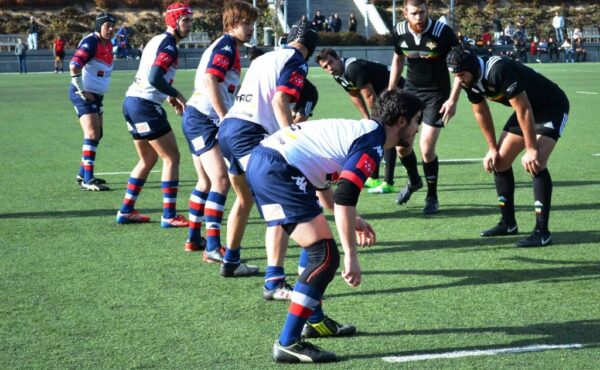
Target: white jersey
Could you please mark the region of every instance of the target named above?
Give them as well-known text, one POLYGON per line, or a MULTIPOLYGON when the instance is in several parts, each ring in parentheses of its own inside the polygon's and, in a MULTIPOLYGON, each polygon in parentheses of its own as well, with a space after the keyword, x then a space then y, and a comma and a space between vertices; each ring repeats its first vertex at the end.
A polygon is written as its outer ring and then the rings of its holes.
POLYGON ((259 57, 253 61, 245 75, 234 104, 227 114, 226 118, 236 118, 252 122, 262 126, 269 135, 280 128, 273 109, 272 100, 276 92, 280 91, 291 96, 292 102, 298 101, 301 93, 308 70, 308 67, 301 53, 293 47, 286 47, 275 51, 269 52, 259 57))
POLYGON ((134 81, 126 92, 126 96, 131 97, 137 97, 149 100, 161 105, 167 97, 150 84, 149 79, 151 68, 155 65, 157 65, 167 72, 163 78, 170 84, 172 84, 175 76, 178 63, 178 50, 176 41, 174 36, 168 33, 163 33, 152 38, 144 48, 137 73, 134 81))
POLYGON ((371 120, 364 120, 326 119, 305 122, 281 129, 262 141, 261 145, 278 151, 288 163, 299 169, 316 189, 324 189, 339 178, 345 178, 357 184, 360 189, 365 182, 358 177, 367 178, 381 160, 386 137, 384 127, 380 124, 371 120))
POLYGON ((235 95, 240 79, 241 70, 240 57, 235 38, 226 34, 221 37, 211 44, 203 54, 196 72, 194 90, 192 97, 188 100, 187 104, 196 108, 199 112, 218 120, 219 118, 209 98, 208 91, 204 79, 206 74, 216 75, 219 80, 219 93, 223 100, 225 108, 229 110, 234 103, 235 95))
POLYGON ((96 33, 91 33, 80 41, 77 51, 69 63, 82 68, 82 78, 84 91, 88 91, 96 94, 103 95, 108 89, 111 78, 113 67, 113 59, 112 44, 106 40, 103 41, 96 33))

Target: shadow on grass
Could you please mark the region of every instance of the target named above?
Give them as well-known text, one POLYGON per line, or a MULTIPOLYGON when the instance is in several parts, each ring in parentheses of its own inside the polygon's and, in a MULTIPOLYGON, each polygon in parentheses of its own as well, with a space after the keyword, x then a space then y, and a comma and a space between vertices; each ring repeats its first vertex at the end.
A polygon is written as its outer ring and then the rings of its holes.
POLYGON ((547 264, 561 264, 561 267, 509 269, 490 269, 484 270, 480 269, 468 270, 463 269, 451 270, 401 270, 363 271, 363 275, 394 275, 400 277, 404 275, 439 277, 457 280, 450 282, 410 287, 402 287, 386 289, 328 294, 329 298, 362 295, 368 296, 372 295, 393 294, 438 289, 442 289, 469 286, 505 284, 535 281, 541 283, 553 283, 560 281, 585 278, 590 279, 600 279, 600 261, 549 261, 537 259, 517 258, 516 260, 524 263, 547 264))
POLYGON ((375 353, 344 356, 341 360, 380 358, 388 356, 404 356, 459 351, 482 350, 545 344, 581 344, 586 348, 600 348, 600 320, 582 320, 559 323, 543 323, 524 326, 507 326, 463 328, 449 328, 414 330, 405 330, 382 332, 358 332, 355 336, 376 337, 399 336, 435 335, 458 334, 472 334, 495 333, 522 336, 531 336, 531 339, 520 339, 507 343, 476 346, 436 348, 431 348, 409 352, 375 353))

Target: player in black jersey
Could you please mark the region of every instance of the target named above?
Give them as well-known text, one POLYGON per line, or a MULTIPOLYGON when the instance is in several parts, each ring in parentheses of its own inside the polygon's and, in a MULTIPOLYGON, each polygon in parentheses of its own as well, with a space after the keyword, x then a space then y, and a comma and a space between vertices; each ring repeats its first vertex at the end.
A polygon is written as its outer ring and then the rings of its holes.
MULTIPOLYGON (((460 86, 456 82, 451 94, 450 81, 445 59, 451 47, 458 45, 458 39, 450 27, 441 22, 428 19, 426 0, 405 0, 403 13, 406 20, 397 24, 394 33, 395 53, 392 62, 388 89, 392 89, 400 77, 406 63, 407 73, 405 89, 417 95, 426 105, 423 115, 423 124, 420 136, 420 146, 424 173, 428 188, 423 214, 433 214, 438 212, 439 207, 437 194, 438 160, 435 149, 441 129, 455 113, 455 106, 460 93, 460 86)), ((398 204, 406 203, 414 192, 423 186, 417 167, 417 160, 412 146, 397 148, 402 163, 407 171, 409 181, 395 199, 398 204)))
MULTIPOLYGON (((315 59, 320 66, 334 77, 335 81, 347 92, 352 102, 365 120, 370 118, 369 110, 373 107, 378 96, 387 89, 390 74, 388 66, 376 62, 354 58, 341 58, 332 48, 325 48, 318 53, 315 59)), ((365 184, 369 193, 374 194, 389 193, 395 191, 394 185, 394 172, 396 161, 396 150, 390 148, 384 152, 385 172, 383 183, 379 178, 379 165, 365 184)), ((400 78, 396 86, 401 88, 404 84, 404 79, 400 78)))
POLYGON ((507 58, 494 57, 484 60, 476 56, 475 52, 456 47, 447 56, 448 67, 463 87, 472 105, 474 114, 490 149, 483 160, 483 167, 489 172, 493 170, 502 218, 497 225, 481 233, 481 237, 512 235, 518 232, 514 209, 514 194, 515 186, 512 163, 520 152, 526 150, 520 161, 526 171, 533 176, 534 205, 536 214, 536 225, 530 236, 517 242, 517 247, 536 247, 551 244, 551 235, 548 228, 552 189, 552 181, 547 166, 548 160, 567 123, 569 108, 569 101, 562 89, 553 82, 525 65, 507 58), (485 98, 512 107, 515 111, 509 118, 498 141, 496 140, 492 116, 485 98))

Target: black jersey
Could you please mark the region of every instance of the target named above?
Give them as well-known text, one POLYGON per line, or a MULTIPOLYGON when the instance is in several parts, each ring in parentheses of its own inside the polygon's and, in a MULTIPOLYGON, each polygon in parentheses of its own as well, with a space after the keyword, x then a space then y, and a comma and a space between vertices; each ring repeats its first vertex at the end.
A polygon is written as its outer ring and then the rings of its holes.
POLYGON ((477 104, 481 102, 486 98, 510 107, 509 100, 525 91, 526 92, 531 105, 534 110, 545 107, 560 106, 568 101, 564 92, 559 86, 547 78, 530 68, 521 63, 508 58, 495 56, 486 60, 479 58, 481 74, 480 79, 470 88, 465 88, 468 98, 471 103, 477 104))
POLYGON ((312 116, 312 112, 315 108, 318 101, 318 92, 315 86, 307 79, 305 79, 303 89, 298 100, 292 109, 294 113, 298 113, 305 116, 312 116))
POLYGON ((447 94, 450 90, 450 80, 446 61, 446 57, 452 47, 458 45, 458 40, 452 29, 443 22, 429 20, 425 31, 417 38, 409 29, 408 21, 404 21, 397 24, 394 31, 393 40, 396 54, 404 56, 407 68, 406 89, 420 91, 441 91, 447 94))
POLYGON ((387 89, 390 72, 388 66, 375 62, 354 58, 342 58, 342 62, 344 66, 344 72, 342 76, 334 76, 334 79, 348 92, 358 91, 370 83, 373 87, 374 91, 378 95, 382 92, 387 89))

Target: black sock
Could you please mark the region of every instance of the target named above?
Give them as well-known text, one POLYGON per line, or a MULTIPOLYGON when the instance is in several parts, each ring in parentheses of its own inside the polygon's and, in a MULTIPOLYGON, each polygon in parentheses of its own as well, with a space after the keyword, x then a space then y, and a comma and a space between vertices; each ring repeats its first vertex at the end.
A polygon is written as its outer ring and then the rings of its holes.
POLYGON ((395 148, 391 148, 384 151, 385 166, 384 169, 385 174, 384 175, 384 180, 387 184, 392 185, 394 184, 394 173, 396 162, 396 158, 397 154, 395 148))
POLYGON ((406 170, 409 180, 411 184, 417 184, 420 180, 420 176, 418 171, 417 162, 417 158, 413 149, 409 155, 403 158, 399 158, 402 164, 406 170))
POLYGON ((512 167, 503 172, 495 172, 494 175, 500 210, 502 217, 502 222, 506 225, 515 225, 516 223, 515 217, 514 200, 515 182, 512 167))
POLYGON ((380 166, 381 165, 377 164, 374 171, 373 171, 369 177, 373 179, 379 179, 380 166))
POLYGON ((536 215, 536 224, 535 228, 546 233, 548 230, 548 226, 551 203, 551 199, 553 186, 552 180, 548 169, 545 169, 538 173, 533 179, 534 204, 536 215))
POLYGON ((428 188, 427 193, 427 198, 437 198, 437 184, 439 169, 438 159, 436 155, 436 158, 431 162, 427 163, 423 162, 424 175, 426 179, 428 188))

